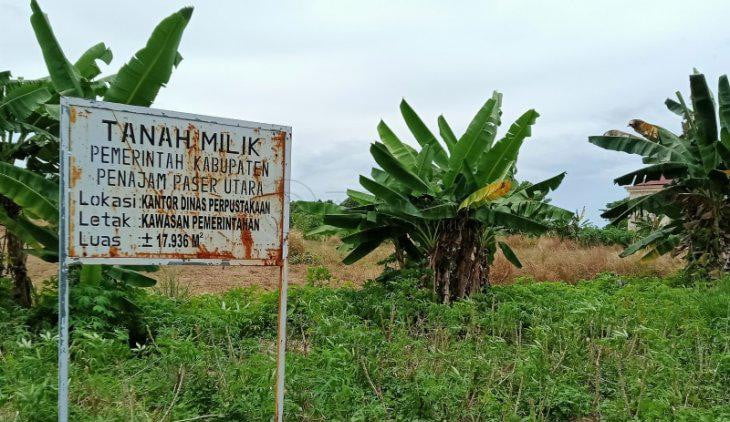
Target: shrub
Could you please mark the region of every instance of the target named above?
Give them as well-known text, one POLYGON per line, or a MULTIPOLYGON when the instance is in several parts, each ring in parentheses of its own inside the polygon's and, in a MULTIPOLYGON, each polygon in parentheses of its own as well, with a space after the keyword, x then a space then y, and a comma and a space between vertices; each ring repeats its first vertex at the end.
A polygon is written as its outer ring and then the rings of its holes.
POLYGON ((313 286, 318 286, 325 285, 332 279, 332 275, 328 268, 324 266, 320 265, 315 267, 308 267, 307 270, 306 280, 308 285, 313 286))
MULTIPOLYGON (((292 286, 289 296, 286 413, 287 420, 728 420, 730 411, 727 400, 730 362, 727 345, 730 340, 730 279, 680 289, 659 278, 630 278, 607 275, 576 285, 524 282, 495 288, 449 306, 436 303, 422 282, 429 277, 417 268, 402 272, 392 271, 361 289, 292 286)), ((75 326, 73 334, 71 408, 73 420, 181 420, 211 415, 212 420, 269 420, 273 406, 272 375, 275 368, 277 293, 248 289, 175 301, 157 294, 143 294, 137 299, 155 339, 142 350, 130 351, 113 326, 75 326)), ((52 333, 32 330, 26 322, 31 312, 1 303, 0 314, 0 420, 54 420, 56 343, 52 333)))
POLYGON ((594 226, 588 226, 580 229, 576 234, 575 238, 582 246, 596 246, 601 245, 606 246, 619 245, 625 247, 632 243, 636 238, 636 234, 626 229, 609 226, 603 228, 599 228, 594 226))

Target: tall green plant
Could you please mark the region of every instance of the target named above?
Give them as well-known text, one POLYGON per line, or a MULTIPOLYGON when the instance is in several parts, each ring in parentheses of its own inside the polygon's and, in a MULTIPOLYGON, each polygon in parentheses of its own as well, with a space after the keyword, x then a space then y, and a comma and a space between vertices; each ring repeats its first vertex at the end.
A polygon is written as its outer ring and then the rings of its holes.
MULTIPOLYGON (((31 22, 50 76, 36 80, 12 79, 10 72, 0 72, 0 193, 4 202, 0 212, 0 221, 11 236, 17 239, 16 248, 26 244, 29 252, 51 262, 58 261, 58 176, 60 95, 72 96, 146 106, 150 105, 161 88, 169 81, 173 68, 177 66, 182 58, 178 51, 181 36, 192 14, 192 7, 184 8, 161 21, 154 30, 145 47, 138 51, 134 57, 115 74, 102 78, 98 62, 109 64, 113 56, 111 50, 103 43, 94 44, 73 64, 67 59, 54 34, 48 19, 36 1, 31 0, 31 22), (13 165, 18 160, 26 161, 24 168, 13 165)), ((86 266, 80 272, 83 282, 98 282, 103 275, 131 285, 142 286, 154 284, 154 280, 130 269, 94 266, 86 266)), ((30 305, 29 288, 28 295, 26 302, 30 305)))
POLYGON ((547 203, 544 196, 561 185, 565 172, 537 184, 524 183, 518 184, 514 180, 516 161, 520 150, 538 116, 536 111, 528 110, 513 123, 501 139, 496 136, 500 123, 502 95, 496 92, 477 113, 462 136, 457 137, 443 115, 437 119, 441 143, 406 101, 400 107, 403 118, 419 146, 415 148, 404 142, 382 121, 377 126, 381 141, 371 144, 370 152, 379 167, 373 168, 370 177, 360 175, 360 183, 367 192, 348 190, 348 197, 360 205, 325 215, 324 223, 335 228, 349 230, 342 240, 352 248, 343 262, 352 263, 367 255, 386 240, 393 241, 399 261, 424 261, 433 271, 433 290, 441 301, 450 302, 478 291, 488 284, 489 270, 498 247, 516 267, 522 264, 510 246, 497 238, 505 230, 522 233, 539 233, 549 230, 549 220, 571 216, 570 212, 547 203))
POLYGON ((605 149, 640 155, 648 166, 616 178, 614 182, 623 186, 667 178, 671 182, 657 193, 619 202, 603 213, 603 217, 611 219, 613 224, 618 224, 637 213, 645 212, 664 217, 669 221, 625 249, 622 257, 644 250, 647 258, 671 252, 685 256, 688 271, 715 275, 730 270, 730 87, 727 76, 720 76, 718 90, 718 109, 703 74, 695 72, 690 78, 691 108, 685 101, 680 92, 676 92, 677 100, 667 99, 665 103, 669 110, 683 118, 683 133, 678 135, 658 126, 643 132, 655 135, 646 137, 624 136, 593 136, 588 141, 605 149))

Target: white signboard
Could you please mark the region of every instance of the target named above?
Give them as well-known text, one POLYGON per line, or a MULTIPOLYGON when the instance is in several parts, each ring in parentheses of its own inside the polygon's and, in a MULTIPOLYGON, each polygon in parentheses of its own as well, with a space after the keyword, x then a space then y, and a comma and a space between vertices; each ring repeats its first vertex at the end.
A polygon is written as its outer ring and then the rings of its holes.
POLYGON ((278 266, 280 271, 275 408, 275 421, 283 420, 284 370, 286 335, 287 269, 286 237, 288 230, 291 127, 211 117, 64 97, 61 101, 61 159, 60 163, 61 209, 59 287, 59 421, 68 421, 68 376, 69 346, 68 265, 73 263, 138 265, 200 263, 205 264, 278 266))
POLYGON ((62 220, 66 230, 66 263, 160 264, 191 263, 280 266, 285 256, 284 239, 288 226, 288 192, 291 127, 218 118, 72 98, 62 98, 62 120, 62 220))

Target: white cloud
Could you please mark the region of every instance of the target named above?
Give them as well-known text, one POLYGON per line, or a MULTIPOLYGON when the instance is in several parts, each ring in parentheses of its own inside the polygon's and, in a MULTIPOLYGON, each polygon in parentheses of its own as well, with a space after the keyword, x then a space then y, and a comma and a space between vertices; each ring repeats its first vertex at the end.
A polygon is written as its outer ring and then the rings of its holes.
MULTIPOLYGON (((730 14, 726 2, 648 1, 541 2, 537 1, 429 2, 379 0, 366 2, 336 1, 294 2, 199 2, 180 48, 185 60, 155 103, 156 107, 290 125, 294 127, 293 190, 297 197, 324 196, 342 200, 345 188, 356 186, 358 173, 369 171, 368 143, 377 137, 376 124, 383 117, 404 140, 410 138, 398 112, 398 102, 404 96, 434 130, 436 117, 443 112, 457 131, 465 128, 474 113, 496 88, 504 93, 505 126, 530 107, 542 113, 519 161, 519 176, 536 181, 567 169, 567 181, 554 196, 556 203, 572 209, 587 207, 589 216, 598 222, 598 210, 624 193, 610 181, 641 164, 635 157, 601 150, 587 143, 587 137, 614 128, 624 128, 629 119, 639 117, 677 130, 678 120, 663 108, 663 99, 678 89, 687 91, 687 75, 694 65, 705 72, 712 83, 729 68, 730 60, 724 52, 730 36, 725 29, 730 14)), ((103 3, 76 0, 67 2, 41 1, 68 56, 73 60, 95 42, 106 41, 116 56, 110 70, 116 69, 143 45, 155 23, 187 1, 103 3)), ((33 77, 46 73, 28 19, 30 12, 26 1, 0 1, 0 24, 5 35, 0 41, 0 63, 18 75, 33 77)))

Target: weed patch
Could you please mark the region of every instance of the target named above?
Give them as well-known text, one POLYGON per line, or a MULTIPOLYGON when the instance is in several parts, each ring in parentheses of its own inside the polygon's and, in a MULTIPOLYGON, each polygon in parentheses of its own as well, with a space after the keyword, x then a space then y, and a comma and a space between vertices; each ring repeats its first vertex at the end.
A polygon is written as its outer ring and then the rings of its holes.
MULTIPOLYGON (((434 303, 429 292, 415 274, 393 273, 360 289, 294 285, 290 291, 286 413, 289 420, 576 420, 583 418, 614 420, 718 420, 730 418, 730 281, 682 288, 660 278, 629 278, 606 275, 574 285, 523 281, 507 286, 497 286, 470 299, 447 306, 434 303)), ((277 293, 243 288, 224 294, 174 298, 154 293, 140 296, 138 302, 154 340, 141 347, 130 349, 122 326, 86 324, 86 315, 76 315, 72 338, 71 405, 73 420, 177 420, 208 415, 208 420, 269 420, 273 406, 277 293)), ((0 312, 0 420, 52 420, 55 416, 56 341, 52 327, 35 325, 28 312, 2 302, 0 312)))

